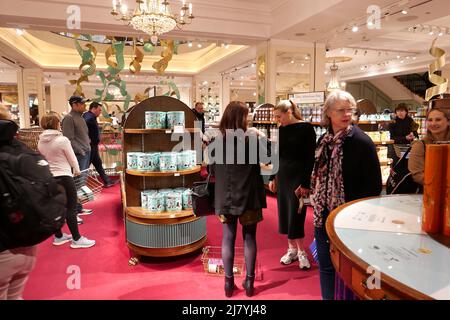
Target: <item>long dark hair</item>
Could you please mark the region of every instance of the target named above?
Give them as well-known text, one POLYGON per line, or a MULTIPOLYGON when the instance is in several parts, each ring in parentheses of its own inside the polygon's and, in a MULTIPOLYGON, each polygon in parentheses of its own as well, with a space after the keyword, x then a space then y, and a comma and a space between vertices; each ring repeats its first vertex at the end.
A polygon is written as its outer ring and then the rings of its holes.
POLYGON ((247 131, 247 117, 249 111, 247 107, 243 102, 237 101, 231 101, 225 109, 219 125, 219 128, 222 134, 225 135, 227 129, 234 129, 232 130, 242 129, 244 132, 247 131))

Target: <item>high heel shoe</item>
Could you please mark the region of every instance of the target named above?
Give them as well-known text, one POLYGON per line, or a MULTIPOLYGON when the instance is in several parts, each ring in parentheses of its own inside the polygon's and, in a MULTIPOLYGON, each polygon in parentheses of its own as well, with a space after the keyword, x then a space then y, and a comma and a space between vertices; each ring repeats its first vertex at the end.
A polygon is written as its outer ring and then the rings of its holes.
POLYGON ((225 288, 225 293, 226 297, 231 297, 236 286, 235 285, 234 280, 234 276, 228 277, 229 276, 225 276, 225 285, 224 290, 225 288))
POLYGON ((246 295, 249 297, 253 296, 254 292, 254 275, 252 276, 247 275, 245 279, 242 284, 243 287, 246 291, 246 295))

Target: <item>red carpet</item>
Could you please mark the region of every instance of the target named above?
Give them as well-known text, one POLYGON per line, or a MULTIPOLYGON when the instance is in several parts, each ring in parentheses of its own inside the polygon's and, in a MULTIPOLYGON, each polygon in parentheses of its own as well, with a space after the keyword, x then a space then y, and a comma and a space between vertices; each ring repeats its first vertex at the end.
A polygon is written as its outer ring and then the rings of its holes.
MULTIPOLYGON (((84 206, 94 210, 93 215, 83 216, 84 224, 80 226, 80 233, 98 242, 94 247, 87 249, 71 249, 68 243, 59 247, 52 246, 50 239, 39 245, 36 267, 30 275, 24 294, 24 299, 130 299, 171 300, 190 299, 195 300, 225 299, 223 288, 224 282, 223 277, 204 274, 200 252, 179 258, 163 259, 148 258, 133 268, 128 265, 130 255, 125 242, 124 227, 121 208, 119 186, 108 189, 104 189, 99 199, 84 206), (79 270, 80 288, 73 288, 75 270, 79 270)), ((282 265, 278 261, 287 248, 287 239, 277 233, 277 222, 276 199, 268 196, 268 208, 264 212, 264 221, 259 224, 257 234, 258 250, 257 258, 260 266, 259 279, 255 281, 256 295, 250 299, 290 300, 295 299, 320 299, 319 275, 316 264, 308 271, 299 270, 297 262, 287 267, 282 265)), ((208 240, 207 245, 220 246, 221 240, 221 224, 216 217, 208 217, 208 240)), ((312 212, 308 212, 306 223, 306 236, 305 243, 308 247, 313 238, 312 212)), ((239 289, 232 299, 248 299, 241 285, 241 277, 236 277, 236 283, 239 289)), ((242 239, 240 228, 236 246, 242 247, 242 239)))

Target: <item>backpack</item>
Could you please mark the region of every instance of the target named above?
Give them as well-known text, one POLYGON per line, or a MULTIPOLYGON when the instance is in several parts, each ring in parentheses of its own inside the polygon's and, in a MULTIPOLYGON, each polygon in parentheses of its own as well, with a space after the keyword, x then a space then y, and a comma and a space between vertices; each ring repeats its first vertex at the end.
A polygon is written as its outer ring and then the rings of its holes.
POLYGON ((412 147, 409 147, 400 159, 396 163, 392 169, 388 178, 386 186, 386 194, 405 194, 422 193, 422 186, 417 183, 413 181, 412 174, 408 168, 408 157, 412 147))
POLYGON ((48 163, 43 156, 19 143, 21 149, 19 154, 8 152, 6 148, 0 148, 0 250, 35 245, 47 239, 63 226, 65 221, 66 203, 66 196, 64 188, 57 184, 50 171, 48 163))

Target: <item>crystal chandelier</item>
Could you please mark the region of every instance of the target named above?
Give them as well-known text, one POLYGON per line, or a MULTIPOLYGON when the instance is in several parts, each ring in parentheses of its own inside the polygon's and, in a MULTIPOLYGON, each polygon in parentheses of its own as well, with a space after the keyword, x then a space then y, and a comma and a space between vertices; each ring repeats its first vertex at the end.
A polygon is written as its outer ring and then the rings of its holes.
POLYGON ((128 6, 120 0, 113 0, 112 2, 113 8, 111 13, 116 20, 120 20, 130 25, 136 30, 145 32, 151 36, 151 41, 155 46, 160 35, 171 31, 176 28, 180 29, 185 25, 191 23, 194 17, 192 13, 192 3, 186 4, 186 0, 182 0, 182 4, 179 15, 175 14, 172 14, 169 2, 166 0, 136 0, 136 8, 129 12, 128 6))

